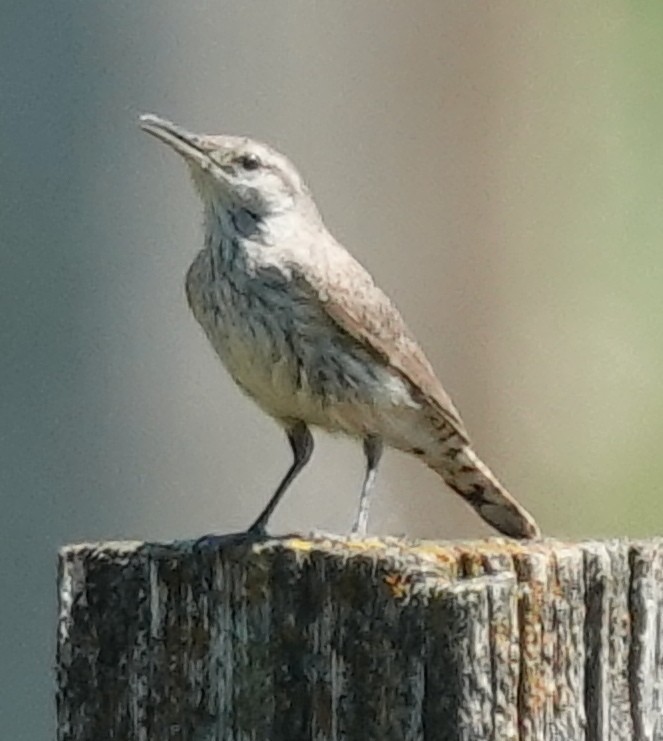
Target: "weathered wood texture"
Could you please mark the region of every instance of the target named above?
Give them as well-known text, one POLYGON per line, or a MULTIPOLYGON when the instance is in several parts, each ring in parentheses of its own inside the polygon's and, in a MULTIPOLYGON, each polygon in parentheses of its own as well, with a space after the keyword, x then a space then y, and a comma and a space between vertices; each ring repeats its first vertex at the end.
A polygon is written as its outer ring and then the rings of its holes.
POLYGON ((223 741, 401 740, 642 741, 663 741, 663 541, 517 544, 501 540, 467 543, 356 541, 318 537, 200 547, 189 544, 102 544, 67 547, 61 554, 58 650, 58 737, 63 741, 119 739, 223 741))

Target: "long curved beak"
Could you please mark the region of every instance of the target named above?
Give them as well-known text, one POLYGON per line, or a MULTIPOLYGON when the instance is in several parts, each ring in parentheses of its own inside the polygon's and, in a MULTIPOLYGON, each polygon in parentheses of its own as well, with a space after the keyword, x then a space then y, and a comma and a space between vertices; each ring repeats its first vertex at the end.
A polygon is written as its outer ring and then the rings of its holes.
POLYGON ((218 168, 208 154, 213 148, 207 137, 192 133, 172 122, 152 114, 142 114, 139 119, 140 127, 145 131, 168 145, 185 159, 188 163, 197 165, 201 169, 208 172, 218 168))

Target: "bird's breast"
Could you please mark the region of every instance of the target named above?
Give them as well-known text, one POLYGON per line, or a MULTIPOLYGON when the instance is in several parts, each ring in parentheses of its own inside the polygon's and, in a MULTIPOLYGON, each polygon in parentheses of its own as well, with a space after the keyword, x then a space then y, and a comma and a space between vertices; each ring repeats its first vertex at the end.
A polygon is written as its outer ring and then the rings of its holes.
POLYGON ((300 293, 288 275, 279 271, 273 265, 257 271, 231 264, 215 265, 215 255, 208 248, 197 255, 187 274, 186 289, 189 305, 219 357, 236 383, 270 415, 279 419, 297 419, 335 431, 361 433, 363 410, 412 404, 409 388, 353 338, 344 332, 329 318, 321 305, 300 293))
POLYGON ((222 268, 214 263, 214 254, 207 249, 200 252, 189 269, 186 281, 187 298, 192 311, 228 372, 241 389, 270 414, 278 418, 318 417, 318 405, 306 388, 301 338, 306 335, 309 321, 305 309, 288 290, 286 279, 273 270, 261 275, 237 265, 224 264, 222 268), (293 338, 300 336, 299 343, 293 338))

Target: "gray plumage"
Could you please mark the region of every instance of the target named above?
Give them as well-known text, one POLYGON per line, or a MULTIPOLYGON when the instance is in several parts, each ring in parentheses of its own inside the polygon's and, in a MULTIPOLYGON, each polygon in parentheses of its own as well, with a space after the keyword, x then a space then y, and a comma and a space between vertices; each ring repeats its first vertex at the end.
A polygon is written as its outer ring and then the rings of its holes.
POLYGON ((474 453, 461 418, 399 312, 362 266, 327 232, 314 201, 295 168, 285 157, 263 143, 240 137, 196 135, 152 115, 141 117, 141 126, 184 156, 204 205, 205 243, 186 275, 186 293, 191 310, 236 384, 287 431, 295 460, 270 502, 250 529, 262 532, 279 499, 309 459, 313 446, 309 425, 362 439, 368 463, 354 532, 365 533, 369 500, 383 444, 415 455, 434 470, 494 528, 513 537, 536 537, 540 533, 532 517, 504 488, 474 453))

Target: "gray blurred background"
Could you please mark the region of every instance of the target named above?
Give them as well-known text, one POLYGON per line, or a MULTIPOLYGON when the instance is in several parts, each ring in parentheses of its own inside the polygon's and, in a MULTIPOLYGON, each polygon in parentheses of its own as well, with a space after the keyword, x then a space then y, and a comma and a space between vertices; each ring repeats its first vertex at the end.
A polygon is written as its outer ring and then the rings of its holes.
MULTIPOLYGON (((309 181, 332 232, 360 258, 397 302, 455 400, 484 458, 535 514, 548 534, 563 536, 653 535, 663 530, 663 248, 663 5, 659 2, 542 2, 330 0, 323 2, 136 2, 5 0, 0 10, 1 462, 0 738, 10 741, 52 739, 56 550, 69 541, 115 538, 169 539, 242 528, 254 517, 291 460, 282 433, 231 385, 186 308, 182 276, 200 244, 199 207, 182 162, 135 126, 139 112, 157 112, 199 131, 249 134, 267 140, 288 153, 309 181)), ((483 536, 489 533, 433 475, 414 461, 391 452, 381 470, 371 531, 431 537, 483 536)), ((346 531, 353 517, 363 465, 359 445, 318 436, 317 454, 274 518, 274 528, 346 531)))

